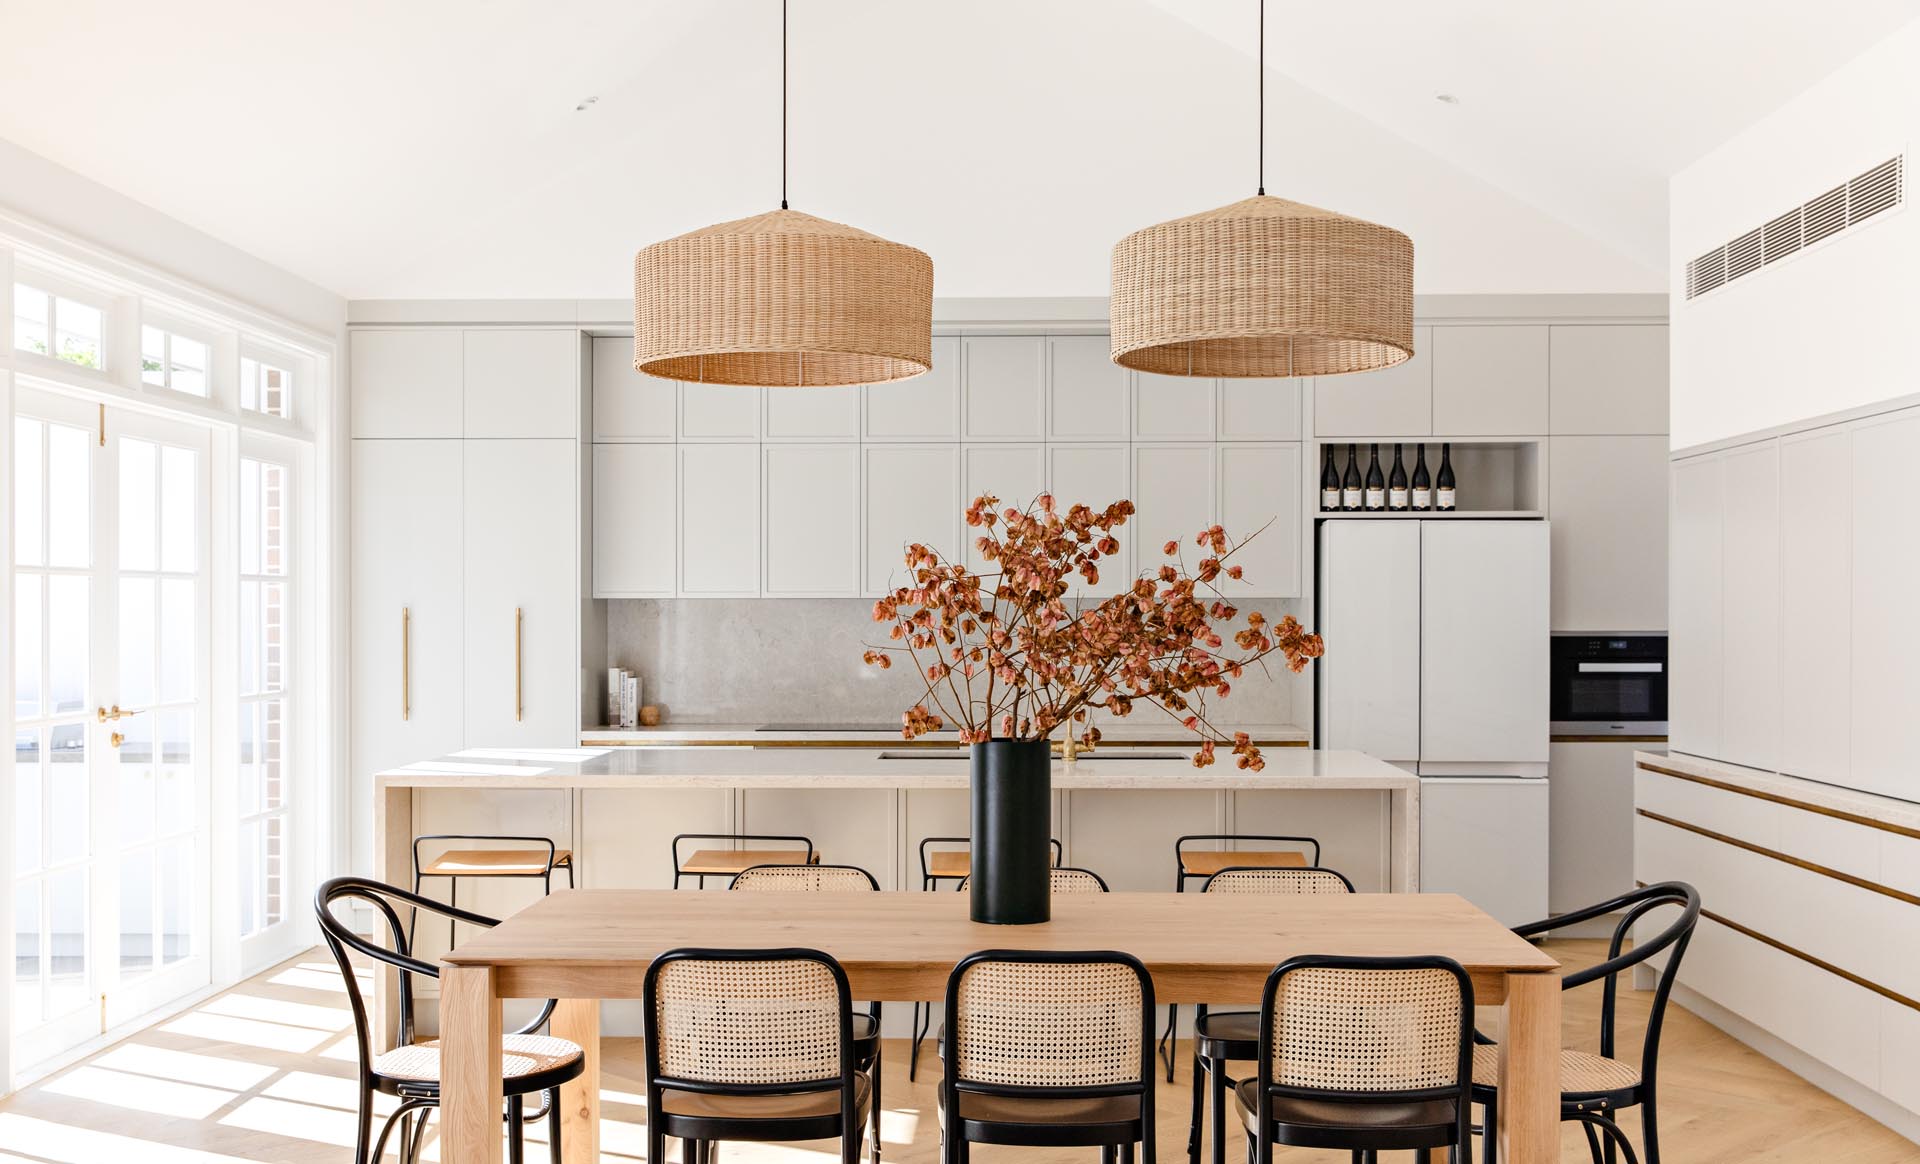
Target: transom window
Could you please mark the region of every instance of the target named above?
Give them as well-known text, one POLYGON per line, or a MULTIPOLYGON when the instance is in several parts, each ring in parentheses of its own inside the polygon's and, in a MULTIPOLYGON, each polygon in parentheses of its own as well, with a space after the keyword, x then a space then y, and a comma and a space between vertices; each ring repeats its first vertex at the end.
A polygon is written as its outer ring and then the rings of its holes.
POLYGON ((207 343, 151 325, 143 325, 141 332, 142 382, 148 385, 162 387, 200 397, 207 397, 211 348, 207 343))
POLYGON ((240 405, 243 409, 281 418, 291 418, 292 373, 285 368, 249 357, 243 357, 241 363, 240 405))
POLYGON ((17 282, 13 288, 14 318, 14 344, 16 349, 48 356, 91 369, 104 368, 104 312, 97 306, 17 282))

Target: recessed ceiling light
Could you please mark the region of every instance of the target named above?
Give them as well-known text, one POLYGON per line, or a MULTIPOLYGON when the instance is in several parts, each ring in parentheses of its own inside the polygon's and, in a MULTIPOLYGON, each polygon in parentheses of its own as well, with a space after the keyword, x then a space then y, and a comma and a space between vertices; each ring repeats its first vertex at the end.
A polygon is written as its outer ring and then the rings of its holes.
POLYGON ((584 111, 596 104, 599 99, 597 95, 592 95, 586 97, 576 104, 575 111, 584 111))
POLYGON ((1450 105, 1460 105, 1461 99, 1453 93, 1443 92, 1436 95, 1436 100, 1442 103, 1450 105))

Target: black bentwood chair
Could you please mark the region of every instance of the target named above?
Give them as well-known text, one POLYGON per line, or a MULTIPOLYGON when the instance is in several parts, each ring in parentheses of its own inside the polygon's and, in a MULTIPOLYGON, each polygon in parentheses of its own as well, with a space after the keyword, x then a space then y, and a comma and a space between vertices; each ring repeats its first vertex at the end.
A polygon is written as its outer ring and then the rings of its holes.
MULTIPOLYGON (((415 1041, 412 975, 439 978, 438 967, 413 957, 395 905, 426 911, 475 926, 492 927, 497 920, 466 911, 370 879, 343 877, 327 881, 316 891, 316 913, 327 944, 344 977, 356 1035, 359 1069, 359 1098, 354 1164, 373 1164, 380 1159, 397 1122, 399 1129, 398 1148, 404 1164, 417 1163, 429 1114, 440 1102, 440 1049, 438 1040, 415 1041), (349 950, 399 972, 399 1040, 394 1049, 373 1055, 368 1016, 349 950), (369 905, 386 923, 394 945, 390 949, 358 935, 332 911, 334 903, 343 900, 369 905), (401 1102, 382 1124, 377 1140, 371 1137, 374 1094, 395 1095, 401 1102)), ((511 1164, 524 1161, 523 1124, 541 1116, 525 1113, 524 1096, 542 1092, 542 1109, 548 1121, 552 1164, 562 1164, 560 1086, 582 1075, 585 1065, 582 1049, 569 1041, 530 1033, 550 1018, 556 1002, 547 999, 533 1021, 503 1037, 503 1077, 511 1164)))
POLYGON ((859 1164, 864 1120, 873 1103, 872 1077, 857 1066, 852 1035, 850 989, 844 970, 831 956, 816 950, 791 948, 758 950, 680 949, 663 953, 650 964, 643 983, 648 1161, 665 1162, 667 1136, 683 1140, 683 1161, 700 1164, 713 1160, 713 1145, 722 1140, 770 1142, 839 1138, 842 1164, 859 1164))
MULTIPOLYGON (((1257 1055, 1259 1023, 1258 1011, 1211 1012, 1206 1004, 1197 1005, 1194 1030, 1191 1119, 1188 1146, 1189 1164, 1199 1164, 1203 1098, 1210 1089, 1212 1162, 1225 1164, 1225 1111, 1229 1064, 1235 1061, 1252 1061, 1257 1055)), ((1229 867, 1207 878, 1202 893, 1273 895, 1351 894, 1354 890, 1348 878, 1334 870, 1318 867, 1255 867, 1229 867)))
POLYGON ((1355 1160, 1371 1163, 1379 1151, 1416 1151, 1421 1164, 1430 1164, 1435 1148, 1449 1148, 1454 1159, 1470 1145, 1473 992, 1469 977, 1459 963, 1443 957, 1376 958, 1301 956, 1282 963, 1269 976, 1262 997, 1256 1075, 1236 1087, 1236 1104, 1249 1139, 1248 1164, 1272 1164, 1274 1144, 1351 1151, 1355 1160))
POLYGON ((1154 1104, 1153 991, 1149 974, 1140 960, 1120 951, 1054 952, 999 950, 972 953, 949 974, 945 1003, 944 1077, 938 1086, 943 1164, 967 1164, 971 1143, 1049 1147, 1100 1146, 1104 1164, 1134 1164, 1136 1143, 1146 1164, 1155 1160, 1154 1104))
MULTIPOLYGON (((1594 1163, 1613 1162, 1617 1145, 1630 1164, 1637 1162, 1631 1142, 1614 1118, 1621 1109, 1639 1105, 1647 1164, 1659 1164, 1656 1093, 1658 1054, 1665 1011, 1679 967, 1698 921, 1701 905, 1698 891, 1688 883, 1662 882, 1555 918, 1516 927, 1514 933, 1530 937, 1620 911, 1605 961, 1562 977, 1562 990, 1570 990, 1597 980, 1603 982, 1599 1055, 1562 1049, 1560 1056, 1561 1120, 1581 1122, 1594 1163), (1670 954, 1659 971, 1637 1068, 1630 1060, 1615 1057, 1617 984, 1622 973, 1669 949, 1670 954), (1633 926, 1655 910, 1674 909, 1678 913, 1660 932, 1622 953, 1633 926)), ((1497 1157, 1497 1046, 1476 1033, 1473 1098, 1484 1105, 1483 1162, 1493 1164, 1497 1157)))

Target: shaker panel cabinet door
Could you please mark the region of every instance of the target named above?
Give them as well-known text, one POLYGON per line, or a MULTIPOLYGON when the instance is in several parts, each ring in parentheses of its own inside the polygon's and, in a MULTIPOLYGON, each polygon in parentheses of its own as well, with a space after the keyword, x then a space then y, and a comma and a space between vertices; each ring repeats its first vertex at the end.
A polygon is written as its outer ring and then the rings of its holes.
POLYGON ((465 437, 470 438, 578 438, 580 431, 580 337, 575 329, 502 330, 468 330, 464 334, 465 437))
POLYGON ((1549 391, 1549 330, 1542 326, 1447 326, 1433 330, 1433 434, 1438 435, 1513 435, 1542 434, 1548 431, 1549 391))
POLYGON ((676 591, 677 451, 669 444, 604 444, 593 446, 592 547, 592 591, 594 598, 672 597, 676 591))
POLYGON ((1318 378, 1314 385, 1314 430, 1317 435, 1349 437, 1421 436, 1433 433, 1433 360, 1431 350, 1435 328, 1418 326, 1414 330, 1415 355, 1397 365, 1376 371, 1318 378))
POLYGON ((1170 440, 1212 441, 1215 434, 1215 409, 1217 397, 1217 382, 1210 379, 1161 375, 1149 373, 1133 373, 1134 438, 1143 441, 1170 440))
POLYGON ((1781 554, 1781 609, 1791 617, 1814 611, 1821 623, 1836 630, 1824 638, 1818 650, 1794 651, 1790 664, 1782 667, 1780 771, 1843 786, 1851 775, 1852 685, 1853 637, 1837 630, 1852 626, 1853 500, 1852 433, 1843 429, 1782 439, 1780 450, 1781 554))
POLYGON ((1053 336, 1047 340, 1051 390, 1049 394, 1048 438, 1057 441, 1092 440, 1127 440, 1131 434, 1129 371, 1111 361, 1107 336, 1053 336))
MULTIPOLYGON (((1050 493, 1054 495, 1059 511, 1064 515, 1074 504, 1084 504, 1098 513, 1114 502, 1132 498, 1129 445, 1054 445, 1047 448, 1050 493)), ((1112 557, 1103 556, 1096 561, 1098 584, 1090 585, 1076 575, 1068 597, 1098 599, 1125 591, 1134 579, 1135 539, 1131 522, 1113 532, 1121 551, 1112 557)))
POLYGON ((1669 684, 1670 743, 1673 750, 1711 757, 1720 755, 1722 735, 1722 549, 1724 529, 1723 459, 1713 456, 1673 464, 1669 556, 1670 585, 1669 684))
POLYGON ((1215 448, 1210 444, 1138 445, 1133 448, 1136 513, 1118 535, 1134 544, 1137 567, 1150 571, 1167 562, 1184 562, 1190 571, 1213 551, 1195 544, 1196 533, 1215 523, 1218 507, 1215 491, 1215 448), (1176 543, 1178 558, 1168 558, 1162 551, 1166 542, 1176 543))
POLYGON ((769 596, 853 596, 859 592, 860 482, 859 446, 850 444, 770 445, 763 447, 765 556, 763 593, 769 596))
POLYGON ((1301 565, 1301 446, 1297 443, 1225 445, 1219 446, 1219 519, 1230 539, 1247 542, 1229 561, 1243 568, 1243 581, 1223 580, 1218 585, 1227 596, 1296 597, 1302 594, 1301 565))
POLYGON ((869 441, 921 441, 957 439, 959 432, 962 366, 962 341, 956 337, 936 337, 932 343, 933 368, 920 376, 888 384, 868 386, 861 389, 864 399, 864 438, 869 441))
POLYGON ((459 438, 463 430, 463 357, 461 332, 453 330, 355 330, 350 337, 349 369, 352 437, 376 438, 459 438))
MULTIPOLYGON (((1920 771, 1914 762, 1920 751, 1920 621, 1914 582, 1920 575, 1920 522, 1914 514, 1911 464, 1915 448, 1920 448, 1920 417, 1909 411, 1893 419, 1860 425, 1854 432, 1852 574, 1853 677, 1852 786, 1909 800, 1920 799, 1920 771)), ((1825 612, 1806 612, 1809 618, 1822 618, 1825 612)))
POLYGON ((1781 707, 1781 565, 1778 446, 1770 441, 1755 447, 1731 451, 1724 459, 1725 519, 1723 539, 1722 643, 1723 741, 1720 759, 1769 770, 1777 765, 1781 707))
POLYGON ((868 446, 862 449, 864 460, 864 532, 861 559, 865 594, 877 595, 910 582, 904 559, 906 546, 916 543, 927 545, 949 560, 956 560, 963 529, 961 514, 966 503, 960 497, 959 446, 931 445, 868 446))
POLYGON ((1330 648, 1318 662, 1322 748, 1360 750, 1383 760, 1411 766, 1420 756, 1420 523, 1409 521, 1328 520, 1321 527, 1318 628, 1330 648))
POLYGON ((1550 529, 1545 521, 1418 521, 1421 533, 1421 764, 1487 763, 1541 765, 1549 761, 1550 529))
POLYGON ((768 441, 806 441, 857 440, 860 429, 860 394, 863 390, 860 386, 765 389, 764 439, 768 441))
POLYGON ((1046 339, 1039 337, 1015 336, 982 336, 965 338, 963 419, 963 440, 1038 440, 1044 437, 1047 361, 1046 339))
POLYGON ((1554 523, 1553 629, 1557 632, 1659 632, 1667 627, 1668 440, 1660 436, 1575 436, 1550 439, 1549 509, 1554 523))
POLYGON ((756 444, 684 444, 679 446, 678 533, 679 592, 682 597, 754 597, 759 595, 761 531, 760 447, 756 444))
POLYGON ((1550 328, 1550 404, 1549 431, 1555 434, 1617 435, 1622 434, 1665 435, 1669 424, 1669 372, 1668 329, 1666 325, 1603 326, 1599 325, 1561 325, 1550 328))
POLYGON ((1283 379, 1227 378, 1219 382, 1217 439, 1223 442, 1250 441, 1299 441, 1302 435, 1301 412, 1303 379, 1283 379))
POLYGON ((688 383, 679 383, 679 434, 682 441, 734 441, 757 440, 759 436, 763 393, 781 390, 731 385, 688 383))
MULTIPOLYGON (((996 514, 1011 508, 1025 512, 1045 489, 1045 459, 1042 445, 966 445, 962 450, 963 487, 960 494, 962 508, 969 506, 980 496, 997 497, 996 514)), ((962 525, 961 530, 966 565, 976 572, 996 571, 998 567, 985 562, 977 548, 977 539, 989 531, 962 525)), ((1005 530, 1003 521, 993 528, 996 534, 1005 530)))
POLYGON ((580 719, 580 644, 577 443, 568 439, 463 441, 466 472, 464 509, 465 611, 465 734, 468 747, 565 747, 577 742, 580 719))
POLYGON ((633 367, 634 341, 623 337, 597 337, 592 342, 592 440, 598 441, 645 440, 670 441, 675 437, 678 383, 638 372, 633 367))

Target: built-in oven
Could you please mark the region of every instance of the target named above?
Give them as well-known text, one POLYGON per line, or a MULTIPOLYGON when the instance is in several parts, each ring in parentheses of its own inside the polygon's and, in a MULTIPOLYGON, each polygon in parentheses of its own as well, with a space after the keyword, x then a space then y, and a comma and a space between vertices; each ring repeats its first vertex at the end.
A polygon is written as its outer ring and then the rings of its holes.
POLYGON ((1555 734, 1666 736, 1667 732, 1668 664, 1666 635, 1554 635, 1551 653, 1551 731, 1555 734))

